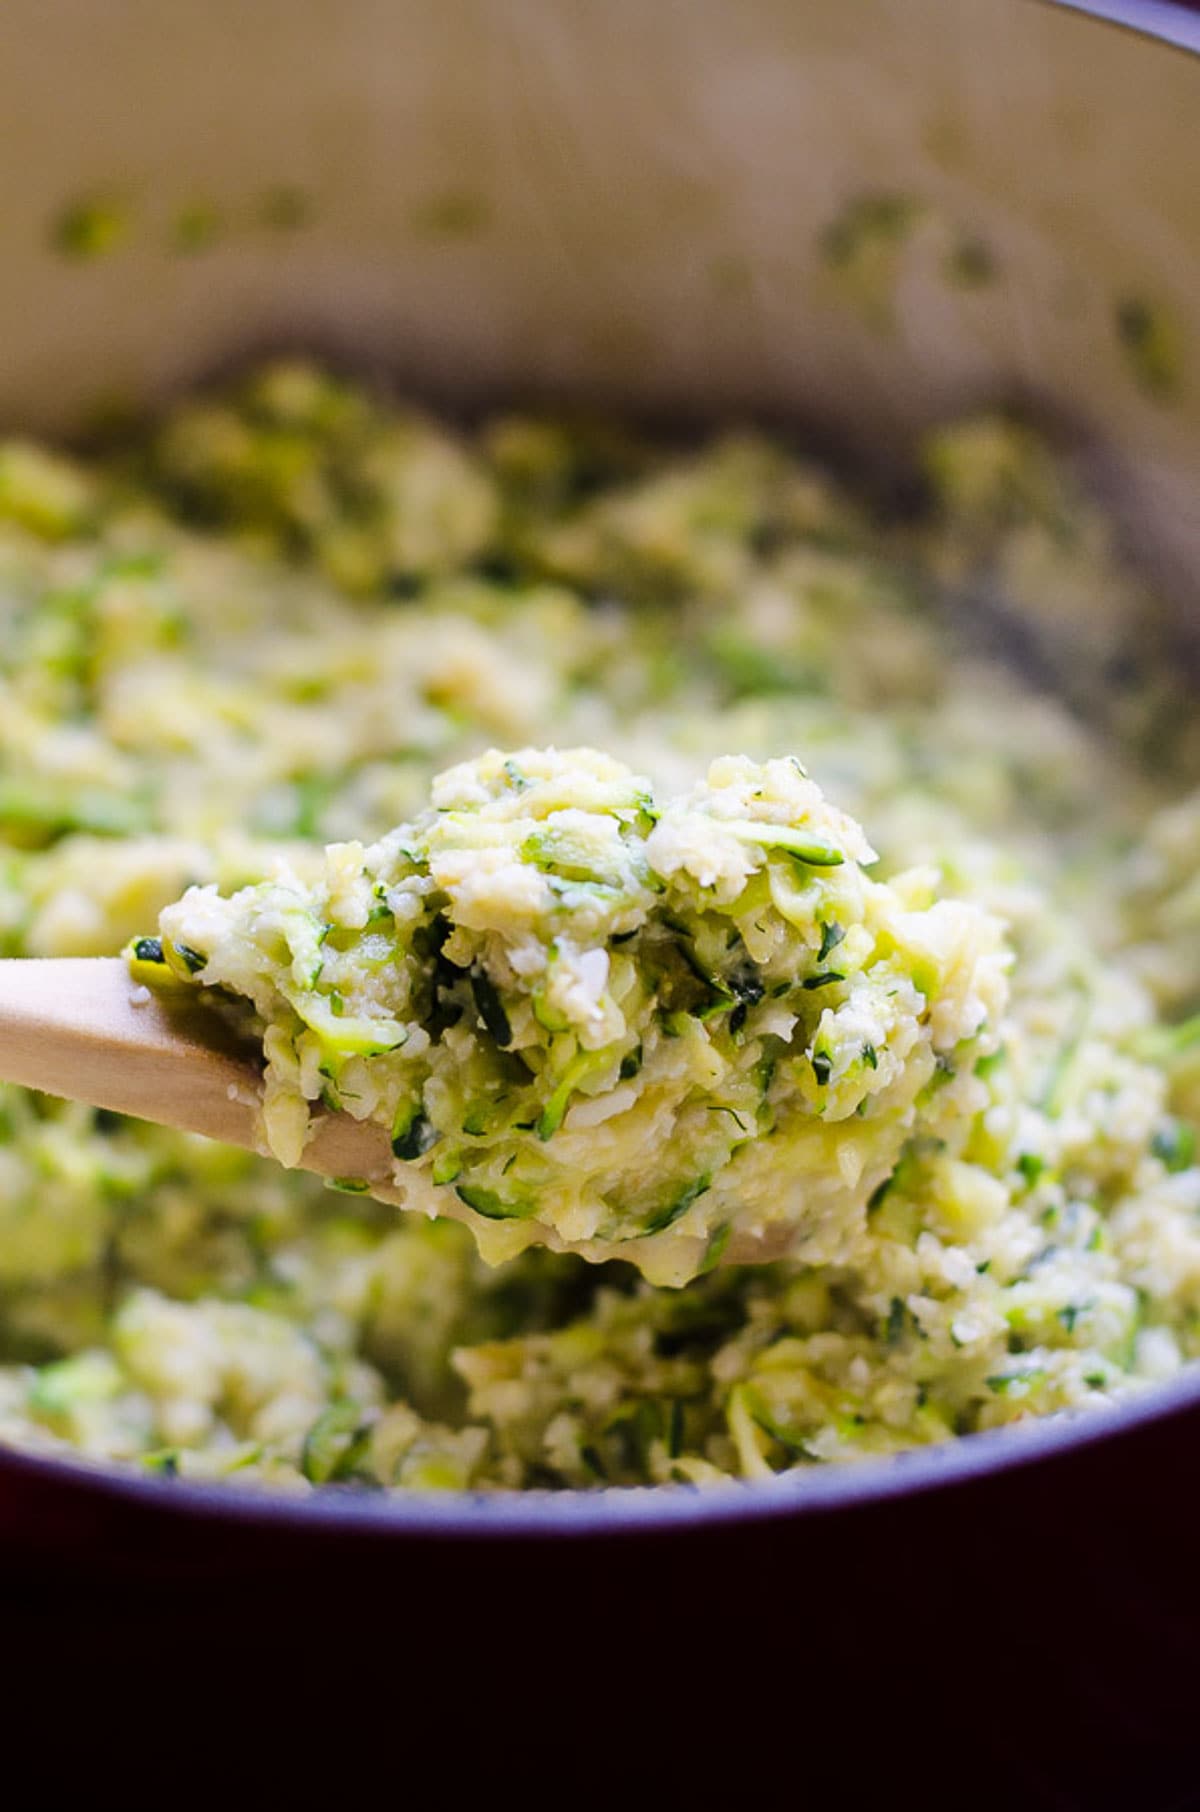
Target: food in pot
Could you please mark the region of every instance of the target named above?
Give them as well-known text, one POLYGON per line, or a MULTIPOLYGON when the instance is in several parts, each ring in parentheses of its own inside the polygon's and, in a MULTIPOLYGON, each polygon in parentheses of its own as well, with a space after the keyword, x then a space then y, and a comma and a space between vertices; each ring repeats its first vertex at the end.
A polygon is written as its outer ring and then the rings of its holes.
POLYGON ((860 826, 829 803, 795 759, 722 758, 688 794, 665 799, 620 763, 594 750, 491 752, 437 776, 428 809, 366 850, 358 841, 331 846, 315 886, 288 871, 223 898, 214 886, 194 888, 160 915, 161 938, 133 942, 134 976, 217 989, 253 1008, 253 1034, 265 1057, 264 1141, 286 1165, 301 1162, 314 1102, 389 1129, 403 1205, 465 1220, 489 1262, 505 1262, 536 1242, 600 1262, 624 1257, 653 1283, 682 1285, 723 1261, 752 1263, 790 1255, 817 1266, 851 1255, 862 1236, 868 1202, 913 1140, 959 1143, 987 1099, 975 1068, 997 1052, 1009 960, 997 921, 972 904, 930 899, 929 873, 874 883, 861 865, 875 859, 860 826))
MULTIPOLYGON (((176 408, 163 424, 79 459, 19 441, 0 450, 0 947, 5 955, 111 955, 185 895, 164 936, 177 954, 223 965, 235 951, 193 920, 206 890, 297 901, 286 1012, 279 945, 253 971, 269 1018, 327 1001, 273 1135, 294 1138, 317 1079, 342 1101, 375 1071, 404 1162, 464 1166, 437 1183, 474 1222, 427 1219, 237 1150, 8 1089, 0 1091, 0 1439, 193 1478, 407 1490, 711 1483, 878 1455, 1060 1412, 1095 1412, 1179 1370, 1200 1349, 1200 1171, 1192 1160, 1200 1089, 1197 744, 1161 612, 1115 551, 1106 519, 1037 436, 1000 418, 943 428, 923 447, 920 494, 866 496, 782 442, 743 433, 685 447, 594 424, 511 414, 453 429, 290 361, 176 408), (518 1003, 497 959, 505 907, 420 952, 418 986, 435 969, 445 1055, 350 1053, 335 1040, 374 998, 364 965, 408 931, 373 911, 427 898, 390 828, 415 819, 446 771, 447 804, 502 845, 544 784, 669 883, 682 906, 677 927, 623 870, 632 915, 564 957, 541 918, 527 928, 542 968, 518 1003), (700 1136, 667 1129, 648 1174, 681 1187, 639 1199, 628 1154, 611 1223, 577 1177, 575 1230, 544 1223, 564 1244, 616 1232, 609 1263, 533 1245, 490 1267, 474 1239, 524 1242, 529 1222, 480 1211, 508 1203, 501 1163, 557 1164, 560 1139, 606 1139, 649 1093, 633 1044, 737 1090, 700 1136), (662 827, 728 795, 742 824, 799 822, 796 759, 869 832, 879 863, 825 819, 821 840, 850 859, 827 866, 734 834, 748 887, 771 895, 766 943, 720 944, 738 915, 662 827), (767 1264, 707 1263, 740 1170, 755 1170, 750 1219, 786 1199, 768 1179, 788 1140, 762 1124, 786 1098, 796 1136, 861 1169, 822 1242, 767 1264), (949 943, 881 955, 871 906, 925 925, 959 900, 980 937, 965 944, 985 1011, 935 1017, 954 993, 949 943), (902 1020, 922 1055, 910 1126, 883 1157, 882 1079, 902 1020), (850 1031, 849 1004, 885 960, 905 971, 895 1023, 850 1031), (583 757, 516 754, 517 779, 486 751, 604 750, 608 804, 578 796, 583 757), (506 1125, 494 1078, 528 1089, 551 1136, 506 1125), (337 930, 325 845, 356 846, 337 930), (668 1251, 685 1284, 651 1282, 628 1258, 668 1251), (396 1078, 422 1059, 407 1125, 396 1078), (711 1174, 669 1227, 647 1227, 711 1174), (759 774, 789 802, 753 802, 759 774), (299 914, 312 910, 308 971, 299 914)), ((581 891, 613 884, 535 828, 521 834, 520 873, 581 891)))

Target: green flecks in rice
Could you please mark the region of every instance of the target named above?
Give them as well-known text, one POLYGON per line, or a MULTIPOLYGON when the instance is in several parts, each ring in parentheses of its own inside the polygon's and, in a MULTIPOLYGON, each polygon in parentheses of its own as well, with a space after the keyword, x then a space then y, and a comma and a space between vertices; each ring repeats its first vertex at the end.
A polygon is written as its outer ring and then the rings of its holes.
POLYGON ((52 225, 51 242, 55 249, 65 257, 81 262, 100 260, 118 250, 128 238, 132 225, 132 213, 127 203, 113 196, 91 196, 73 201, 63 208, 52 225))
POLYGON ((171 223, 170 232, 170 244, 173 250, 182 255, 191 256, 204 252, 215 246, 221 236, 224 223, 220 212, 211 202, 195 201, 179 209, 171 223))
POLYGON ((265 191, 258 201, 257 216, 262 225, 277 232, 288 233, 305 228, 312 223, 316 211, 314 199, 309 192, 293 184, 280 184, 265 191))
MULTIPOLYGON (((308 1110, 335 1082, 356 1116, 381 1121, 405 1150, 416 1111, 432 1137, 394 1179, 411 1207, 522 1225, 484 1253, 504 1258, 537 1241, 602 1262, 620 1254, 656 1283, 684 1284, 701 1269, 718 1229, 730 1239, 729 1258, 753 1261, 789 1253, 829 1263, 857 1239, 870 1197, 914 1137, 959 1145, 985 1098, 982 1089, 940 1087, 994 1052, 1007 999, 1008 956, 998 922, 972 904, 927 899, 927 875, 874 883, 861 864, 875 860, 858 824, 829 803, 796 761, 722 757, 688 794, 665 798, 617 761, 591 750, 526 750, 507 756, 494 750, 435 777, 428 809, 374 845, 332 845, 313 887, 288 870, 226 898, 213 886, 194 889, 160 915, 161 976, 191 980, 252 1005, 266 1052, 265 1139, 286 1164, 299 1159, 308 1110), (452 1194, 438 1194, 439 1144, 457 1144, 452 1194), (836 947, 840 968, 819 966, 836 947)), ((138 975, 153 977, 141 938, 129 953, 138 975)))
POLYGON ((1114 312, 1117 338, 1130 373, 1140 388, 1159 402, 1171 401, 1178 393, 1183 373, 1183 351, 1180 331, 1166 306, 1132 296, 1120 302, 1114 312))
MULTIPOLYGON (((389 1100, 397 1159, 424 1167, 500 1240, 528 1232, 513 1175, 476 1175, 480 1151, 499 1150, 522 1049, 554 1053, 553 1085, 521 1139, 548 1163, 573 1116, 670 1059, 690 1067, 714 1049, 744 1092, 710 1100, 702 1139, 716 1146, 642 1211, 704 1229, 700 1274, 679 1290, 648 1285, 631 1266, 534 1249, 489 1270, 464 1226, 404 1214, 245 1154, 0 1089, 0 1439, 23 1446, 68 1447, 172 1477, 417 1490, 694 1483, 879 1455, 1029 1417, 1102 1406, 1171 1373, 1200 1350, 1200 1044, 1188 1019, 1200 1009, 1200 758, 1164 664, 1156 603, 1115 557, 1107 521, 1038 438, 1004 420, 955 424, 926 444, 927 508, 895 526, 875 520, 828 472, 768 438, 736 433, 683 451, 605 427, 510 415, 458 432, 294 361, 192 402, 108 460, 81 463, 24 442, 0 448, 0 942, 6 954, 111 954, 194 884, 230 893, 295 877, 288 984, 337 1058, 325 1085, 358 1093, 365 1069, 416 1062, 383 998, 418 864, 397 848, 384 897, 325 866, 323 843, 373 845, 422 809, 434 775, 498 749, 606 747, 650 782, 654 801, 685 796, 728 749, 759 765, 799 752, 818 785, 870 828, 879 878, 918 919, 949 895, 1002 922, 1015 956, 993 1054, 939 1068, 902 1150, 837 1253, 739 1267, 720 1176, 772 1148, 778 1103, 801 1094, 813 1136, 864 1141, 872 1121, 827 1114, 876 1094, 889 1042, 871 1031, 805 1040, 803 1063, 765 1020, 833 1012, 855 976, 857 922, 838 894, 856 874, 753 839, 737 843, 770 901, 739 928, 745 951, 693 933, 729 917, 694 908, 666 928, 679 997, 660 1032, 578 1049, 571 957, 538 936, 546 961, 518 1014, 492 968, 495 927, 413 949, 417 969, 437 980, 441 1042, 494 1040, 496 1069, 460 1065, 448 1091, 389 1100), (803 978, 846 977, 784 996, 755 992, 754 943, 781 920, 804 946, 803 978), (1105 713, 1102 731, 1005 666, 990 630, 1000 620, 1038 675, 1105 713), (961 630, 942 605, 951 590, 980 604, 961 630), (332 884, 339 910, 312 915, 305 901, 332 884)), ((631 795, 628 834, 583 845, 571 820, 516 853, 558 912, 611 924, 648 881, 628 857, 657 833, 631 795)), ((519 820, 544 784, 521 752, 493 778, 519 820)), ((639 968, 644 930, 604 936, 610 972, 639 968)), ((910 950, 910 980, 938 981, 910 950)))

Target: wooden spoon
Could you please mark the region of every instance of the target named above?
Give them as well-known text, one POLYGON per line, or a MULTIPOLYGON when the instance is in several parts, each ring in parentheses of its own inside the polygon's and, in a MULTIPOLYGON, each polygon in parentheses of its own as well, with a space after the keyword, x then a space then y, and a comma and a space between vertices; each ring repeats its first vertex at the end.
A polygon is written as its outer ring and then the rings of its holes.
MULTIPOLYGON (((150 991, 134 983, 122 958, 0 959, 0 1080, 266 1153, 258 1123, 263 1086, 261 1068, 196 991, 180 987, 177 995, 150 991)), ((390 1185, 394 1162, 384 1127, 315 1109, 301 1167, 326 1177, 360 1179, 384 1199, 398 1199, 390 1185)))
MULTIPOLYGON (((0 1080, 203 1136, 270 1156, 259 1127, 263 1082, 261 1061, 246 1049, 196 989, 151 991, 132 980, 124 958, 66 958, 62 959, 0 959, 0 1080)), ((451 1190, 434 1190, 423 1171, 396 1164, 385 1127, 314 1106, 300 1167, 391 1204, 463 1220, 472 1218, 451 1190)), ((790 1228, 782 1224, 761 1234, 734 1233, 721 1262, 731 1264, 768 1262, 789 1250, 790 1228)), ((543 1240, 555 1250, 571 1250, 548 1231, 543 1240)))

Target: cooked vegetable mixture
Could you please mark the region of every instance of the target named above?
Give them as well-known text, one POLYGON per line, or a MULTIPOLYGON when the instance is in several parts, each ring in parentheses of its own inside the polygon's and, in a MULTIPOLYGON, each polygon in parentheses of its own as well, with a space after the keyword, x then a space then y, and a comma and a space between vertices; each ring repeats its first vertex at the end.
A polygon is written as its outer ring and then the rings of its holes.
POLYGON ((0 1440, 187 1476, 409 1490, 699 1484, 893 1452, 1027 1417, 1103 1407, 1200 1356, 1200 881, 1200 748, 1161 612, 1118 556, 1104 515, 1040 438, 998 417, 950 426, 926 442, 919 485, 867 500, 792 448, 746 433, 687 447, 590 423, 507 415, 453 431, 310 366, 283 362, 81 461, 20 441, 0 447, 0 951, 15 955, 111 954, 135 938, 186 972, 253 997, 269 1025, 271 1141, 291 1156, 316 1098, 386 1118, 404 1173, 470 1223, 400 1211, 266 1159, 17 1091, 0 1089, 0 1440), (788 1257, 740 1264, 785 1227, 788 1257))
POLYGON ((599 1261, 626 1256, 653 1283, 682 1285, 720 1262, 796 1257, 824 1265, 854 1253, 872 1194, 889 1180, 910 1140, 958 1142, 988 1099, 975 1068, 996 1053, 1008 962, 997 923, 974 905, 930 901, 927 871, 891 884, 870 882, 859 864, 875 859, 858 825, 828 803, 795 760, 723 758, 690 794, 665 802, 621 764, 594 751, 523 751, 507 757, 496 750, 437 777, 432 808, 373 847, 334 845, 315 889, 287 873, 223 899, 214 887, 194 889, 161 915, 161 938, 135 940, 129 953, 135 977, 193 980, 253 1003, 266 1057, 265 1140, 286 1165, 301 1160, 313 1102, 388 1126, 406 1205, 467 1219, 485 1256, 499 1263, 540 1242, 599 1261))

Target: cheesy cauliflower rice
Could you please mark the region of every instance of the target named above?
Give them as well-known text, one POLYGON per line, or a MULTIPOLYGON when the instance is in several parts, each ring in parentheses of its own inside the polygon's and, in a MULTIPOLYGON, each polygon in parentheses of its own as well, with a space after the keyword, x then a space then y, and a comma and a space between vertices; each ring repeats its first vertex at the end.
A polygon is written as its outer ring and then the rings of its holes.
POLYGON ((793 1255, 816 1267, 853 1256, 870 1202, 915 1139, 955 1146, 987 1101, 976 1066, 996 1053, 1008 962, 999 923, 974 905, 932 899, 929 871, 872 883, 861 864, 876 859, 857 823, 828 803, 794 758, 764 763, 726 756, 690 794, 664 801, 620 763, 595 751, 522 751, 464 763, 434 780, 432 807, 367 851, 357 842, 333 846, 314 889, 288 871, 223 899, 214 887, 195 888, 160 916, 161 937, 133 941, 132 973, 165 985, 192 980, 254 1008, 251 1028, 265 1054, 264 1141, 286 1165, 301 1162, 313 1103, 388 1127, 403 1205, 465 1219, 486 1259, 503 1263, 536 1242, 598 1261, 626 1257, 653 1283, 683 1285, 723 1261, 758 1262, 793 1255))
POLYGON ((999 418, 953 425, 927 441, 920 500, 866 503, 805 457, 753 434, 684 449, 605 427, 508 414, 456 433, 309 366, 284 362, 82 462, 21 441, 0 448, 0 949, 5 955, 106 955, 153 929, 184 971, 252 996, 273 1028, 271 1140, 290 1157, 315 1098, 386 1118, 400 1161, 471 1223, 406 1213, 249 1154, 7 1088, 0 1091, 0 1440, 187 1476, 404 1490, 705 1483, 887 1453, 1026 1418, 1106 1406, 1200 1354, 1200 1020, 1200 753, 1155 601, 1117 558, 1103 514, 1039 439, 999 418), (489 897, 462 893, 483 845, 511 872, 489 897), (783 1221, 794 1246, 773 1263, 735 1263, 783 1221), (513 868, 527 914, 514 932, 513 868))

